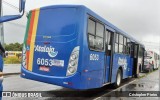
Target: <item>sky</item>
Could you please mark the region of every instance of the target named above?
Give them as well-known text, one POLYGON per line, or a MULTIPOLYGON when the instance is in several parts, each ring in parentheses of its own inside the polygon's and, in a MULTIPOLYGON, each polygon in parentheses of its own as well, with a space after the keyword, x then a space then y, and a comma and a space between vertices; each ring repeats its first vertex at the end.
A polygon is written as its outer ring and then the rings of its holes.
MULTIPOLYGON (((72 4, 84 5, 89 8, 108 21, 119 28, 132 36, 138 40, 145 44, 146 48, 154 51, 159 52, 160 40, 160 5, 160 0, 26 0, 26 12, 27 12, 32 9, 50 5, 72 4)), ((4 25, 5 43, 12 43, 17 42, 22 43, 24 37, 27 19, 25 14, 22 18, 18 20, 5 23, 4 25)), ((3 3, 3 13, 4 15, 11 14, 18 14, 18 10, 15 9, 3 3)), ((17 7, 18 7, 18 4, 19 0, 2 0, 9 3, 17 7)))

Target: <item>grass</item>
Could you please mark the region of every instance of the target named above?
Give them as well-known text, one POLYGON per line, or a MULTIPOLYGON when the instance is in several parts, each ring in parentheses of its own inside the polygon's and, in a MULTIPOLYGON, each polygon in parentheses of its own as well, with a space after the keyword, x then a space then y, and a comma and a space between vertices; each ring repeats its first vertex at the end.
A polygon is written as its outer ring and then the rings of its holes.
POLYGON ((21 59, 20 59, 16 57, 7 57, 9 58, 4 58, 4 64, 20 64, 21 63, 21 59))

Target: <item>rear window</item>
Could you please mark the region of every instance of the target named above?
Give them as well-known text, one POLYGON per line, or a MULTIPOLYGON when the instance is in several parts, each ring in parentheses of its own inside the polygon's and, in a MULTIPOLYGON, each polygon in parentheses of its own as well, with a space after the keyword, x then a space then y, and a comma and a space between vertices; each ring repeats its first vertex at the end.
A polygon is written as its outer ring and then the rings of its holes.
POLYGON ((40 10, 40 13, 38 25, 37 35, 52 35, 56 36, 63 35, 70 35, 75 33, 76 32, 77 18, 77 9, 75 8, 55 8, 53 9, 46 9, 40 10))

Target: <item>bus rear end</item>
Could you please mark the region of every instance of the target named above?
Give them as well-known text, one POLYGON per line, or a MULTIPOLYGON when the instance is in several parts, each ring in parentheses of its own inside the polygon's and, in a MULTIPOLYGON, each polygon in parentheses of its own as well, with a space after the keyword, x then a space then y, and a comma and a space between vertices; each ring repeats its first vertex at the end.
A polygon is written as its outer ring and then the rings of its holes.
POLYGON ((52 7, 48 7, 34 10, 29 12, 27 27, 24 41, 22 63, 22 67, 21 71, 22 71, 21 77, 34 80, 57 85, 76 89, 80 88, 80 76, 78 64, 79 60, 80 46, 79 31, 79 27, 80 12, 78 8, 74 7, 62 7, 54 6, 52 7))
POLYGON ((147 55, 146 60, 149 61, 150 65, 151 63, 153 67, 153 69, 158 69, 157 62, 157 54, 155 52, 151 51, 147 51, 147 55))

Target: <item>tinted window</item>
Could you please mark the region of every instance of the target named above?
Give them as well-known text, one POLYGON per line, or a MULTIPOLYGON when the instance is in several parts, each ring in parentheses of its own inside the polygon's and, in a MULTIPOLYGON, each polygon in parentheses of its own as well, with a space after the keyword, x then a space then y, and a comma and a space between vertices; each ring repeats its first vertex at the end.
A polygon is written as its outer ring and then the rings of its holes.
POLYGON ((94 48, 95 44, 95 40, 93 35, 89 35, 89 44, 90 48, 94 48))
POLYGON ((123 53, 123 45, 121 44, 119 44, 119 53, 123 53))
POLYGON ((123 44, 123 36, 121 35, 119 35, 119 44, 123 44))
POLYGON ((124 44, 126 47, 126 37, 124 37, 124 44))
POLYGON ((137 58, 137 52, 138 46, 136 44, 134 47, 134 58, 137 58))
POLYGON ((108 44, 111 45, 111 32, 108 32, 108 44))
POLYGON ((118 53, 119 51, 119 47, 118 42, 119 38, 119 34, 116 34, 115 37, 115 53, 118 53))
POLYGON ((90 19, 88 21, 88 33, 93 34, 95 34, 95 25, 96 25, 94 21, 90 19))
POLYGON ((103 38, 97 37, 96 36, 95 45, 96 49, 101 50, 103 49, 103 38))
POLYGON ((118 44, 116 42, 115 45, 115 53, 118 53, 119 52, 118 48, 118 44))
POLYGON ((140 45, 139 50, 138 56, 140 57, 143 57, 143 49, 140 45))
POLYGON ((104 46, 104 25, 92 19, 89 19, 88 22, 88 34, 89 42, 89 46, 93 51, 93 49, 97 51, 98 50, 99 51, 103 50, 104 46))
POLYGON ((123 53, 123 36, 121 35, 119 35, 119 53, 123 53))
POLYGON ((107 42, 110 46, 111 44, 111 32, 110 32, 106 30, 106 44, 107 42))
POLYGON ((116 43, 118 43, 119 39, 119 34, 116 34, 116 43))
POLYGON ((126 53, 129 54, 130 54, 130 50, 131 46, 130 41, 131 40, 127 39, 127 45, 126 50, 127 48, 126 53))
POLYGON ((98 23, 96 25, 96 35, 102 37, 103 37, 104 31, 104 26, 102 24, 98 23))

